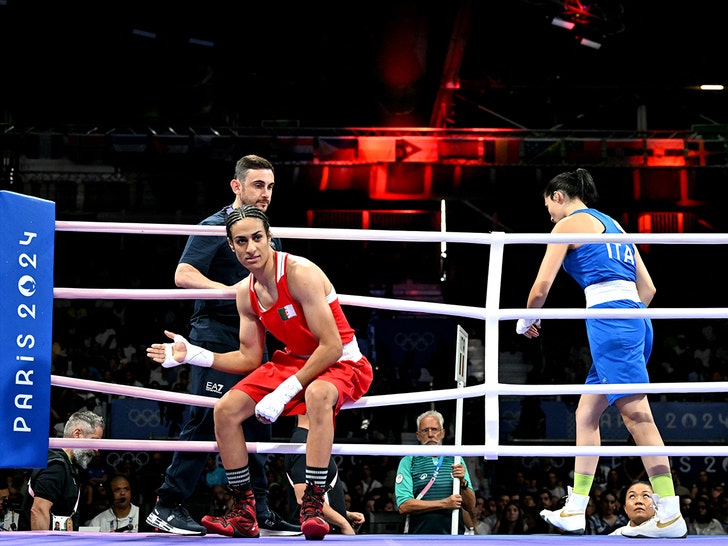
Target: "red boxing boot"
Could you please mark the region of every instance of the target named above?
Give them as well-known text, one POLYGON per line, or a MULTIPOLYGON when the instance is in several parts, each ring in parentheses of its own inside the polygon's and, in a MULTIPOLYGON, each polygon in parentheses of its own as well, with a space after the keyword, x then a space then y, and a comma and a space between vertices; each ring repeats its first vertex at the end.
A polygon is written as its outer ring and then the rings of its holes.
POLYGON ((304 535, 307 540, 321 540, 329 533, 330 527, 323 517, 324 489, 308 481, 302 500, 301 515, 301 529, 304 535))
POLYGON ((236 538, 258 538, 260 534, 256 517, 255 500, 252 490, 248 490, 243 492, 234 488, 230 491, 236 501, 230 512, 223 516, 219 517, 206 515, 202 518, 201 522, 208 532, 236 538))

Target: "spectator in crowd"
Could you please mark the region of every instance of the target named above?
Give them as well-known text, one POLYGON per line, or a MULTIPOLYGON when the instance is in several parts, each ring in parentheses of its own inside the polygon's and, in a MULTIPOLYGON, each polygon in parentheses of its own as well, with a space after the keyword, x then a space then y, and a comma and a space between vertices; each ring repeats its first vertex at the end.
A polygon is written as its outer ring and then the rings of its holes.
POLYGON ((558 500, 553 497, 550 490, 545 487, 541 487, 535 499, 537 507, 539 511, 546 510, 551 510, 555 508, 555 505, 558 500))
MULTIPOLYGON (((630 455, 622 458, 621 464, 616 467, 616 469, 619 475, 619 485, 620 491, 623 486, 627 486, 637 481, 642 481, 647 479, 647 474, 643 462, 639 456, 630 455)), ((634 441, 628 440, 628 445, 634 445, 634 441)))
POLYGON ((692 504, 692 510, 690 518, 688 520, 688 535, 725 535, 726 532, 720 521, 716 518, 710 502, 710 499, 706 496, 701 495, 695 499, 692 504))
POLYGON ((555 472, 550 472, 547 477, 547 482, 546 486, 550 492, 553 498, 559 499, 566 496, 567 492, 563 485, 563 483, 555 472))
POLYGON ((367 497, 371 492, 382 487, 384 485, 373 476, 370 466, 367 463, 360 468, 362 476, 360 481, 361 489, 361 493, 363 497, 367 497))
MULTIPOLYGON (((533 475, 540 488, 548 488, 549 479, 549 475, 553 473, 557 476, 557 481, 563 481, 564 477, 562 474, 561 470, 554 466, 552 457, 541 457, 538 461, 538 465, 533 473, 533 475)), ((558 496, 553 498, 557 500, 562 497, 558 496)))
MULTIPOLYGON (((532 499, 536 491, 533 485, 534 480, 528 479, 524 471, 516 471, 513 483, 506 487, 506 491, 510 492, 511 496, 516 495, 521 497, 521 501, 525 495, 531 495, 532 499)), ((474 475, 473 474, 469 466, 470 475, 474 475)))
POLYGON ((593 485, 590 494, 591 499, 595 501, 595 506, 597 506, 601 499, 601 496, 605 493, 604 488, 599 486, 600 485, 593 485))
POLYGON ((691 516, 692 512, 692 506, 693 500, 692 496, 688 494, 683 494, 685 495, 681 495, 680 503, 681 513, 687 522, 691 516))
POLYGON ((691 488, 690 494, 693 499, 697 499, 700 495, 710 496, 712 490, 712 486, 708 472, 703 470, 698 473, 697 480, 693 484, 691 488))
POLYGON ((684 495, 690 495, 691 492, 689 488, 683 485, 682 485, 678 471, 674 467, 671 472, 675 489, 677 495, 681 497, 684 495))
POLYGON ((720 482, 714 484, 711 491, 710 496, 711 505, 715 507, 717 504, 717 500, 720 494, 724 492, 724 482, 720 482))
POLYGON ((216 485, 225 486, 227 483, 227 476, 224 469, 218 463, 216 454, 209 454, 205 466, 203 473, 203 479, 208 488, 213 489, 216 485))
POLYGON ((476 502, 473 520, 474 526, 474 531, 476 535, 485 535, 490 534, 496 518, 490 518, 491 514, 495 515, 495 503, 494 499, 487 499, 481 495, 476 495, 476 502))
POLYGON ((593 534, 600 535, 608 535, 617 528, 627 524, 627 518, 621 514, 618 498, 609 491, 601 495, 600 503, 596 508, 594 515, 590 517, 589 527, 593 530, 593 534))
POLYGON ((289 484, 285 468, 285 454, 273 454, 269 456, 266 466, 269 488, 272 484, 276 484, 284 491, 288 488, 289 484))
POLYGON ((520 535, 527 534, 528 528, 526 524, 523 512, 518 503, 510 501, 504 508, 494 528, 490 534, 495 535, 507 534, 511 535, 520 535))
POLYGON ((140 474, 142 466, 142 461, 137 457, 129 453, 125 453, 117 463, 114 472, 116 474, 120 474, 126 477, 130 484, 132 491, 138 491, 140 488, 140 474))
POLYGON ((228 488, 222 485, 215 485, 212 489, 212 503, 211 512, 214 516, 221 517, 226 515, 231 509, 233 505, 232 496, 229 491, 228 488))
POLYGON ((99 532, 139 532, 140 518, 139 507, 133 504, 131 500, 131 487, 127 478, 122 475, 115 475, 110 480, 109 485, 111 496, 111 506, 98 514, 87 523, 92 527, 99 527, 99 532))
POLYGON ((613 468, 608 471, 605 484, 604 483, 603 489, 604 493, 609 492, 616 496, 618 495, 623 488, 629 484, 624 482, 619 470, 617 468, 613 468))
POLYGON ((716 519, 720 522, 726 532, 728 533, 728 493, 724 491, 720 493, 716 499, 715 514, 716 519))

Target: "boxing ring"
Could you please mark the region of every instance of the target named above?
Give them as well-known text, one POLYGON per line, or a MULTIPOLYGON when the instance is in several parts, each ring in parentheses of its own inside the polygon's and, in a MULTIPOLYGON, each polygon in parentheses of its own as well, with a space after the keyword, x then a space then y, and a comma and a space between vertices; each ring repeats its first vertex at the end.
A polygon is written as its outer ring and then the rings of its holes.
MULTIPOLYGON (((602 536, 594 535, 574 536, 552 535, 408 535, 381 534, 377 535, 327 535, 322 543, 353 544, 360 546, 413 546, 417 544, 432 545, 469 542, 478 543, 486 543, 490 546, 513 546, 525 542, 530 545, 554 546, 565 543, 574 545, 588 543, 595 546, 604 546, 617 543, 638 544, 675 544, 675 539, 639 539, 616 536, 602 536)), ((211 535, 187 537, 158 533, 73 533, 72 537, 64 536, 64 533, 52 532, 0 532, 0 544, 54 545, 79 541, 80 546, 103 546, 108 545, 109 540, 114 544, 174 546, 188 546, 192 544, 203 544, 211 546, 223 546, 227 544, 258 544, 261 540, 263 545, 278 546, 294 543, 300 544, 304 543, 309 544, 303 536, 293 537, 262 537, 258 539, 231 538, 218 535, 211 535)), ((720 540, 725 541, 725 536, 707 536, 689 535, 685 538, 691 546, 717 546, 720 540)))
MULTIPOLYGON (((680 308, 617 309, 552 308, 534 309, 500 307, 504 250, 508 244, 525 245, 580 242, 584 243, 605 242, 647 244, 728 244, 728 234, 682 234, 560 235, 525 233, 462 233, 458 232, 293 228, 273 227, 273 235, 280 238, 322 240, 488 245, 489 253, 485 305, 480 307, 354 295, 338 294, 342 305, 375 309, 439 315, 472 319, 483 322, 485 373, 483 383, 455 388, 364 397, 355 403, 345 405, 342 410, 479 398, 483 400, 485 443, 476 445, 443 445, 439 446, 335 443, 332 450, 333 455, 433 455, 473 456, 493 460, 503 457, 533 456, 533 445, 503 445, 500 441, 499 398, 505 396, 578 395, 584 393, 711 393, 728 391, 728 382, 714 381, 703 383, 659 383, 610 386, 572 384, 550 385, 507 384, 499 382, 499 327, 513 328, 518 318, 564 319, 649 317, 655 319, 728 318, 728 308, 713 307, 692 309, 680 308)), ((210 535, 195 538, 156 533, 76 533, 71 538, 53 531, 0 533, 0 543, 22 540, 30 544, 53 544, 73 539, 96 546, 105 541, 155 543, 171 546, 196 541, 236 543, 249 540, 210 535)), ((505 544, 526 539, 531 544, 555 544, 559 539, 580 542, 626 540, 620 537, 541 535, 410 536, 406 535, 329 535, 326 542, 353 541, 359 544, 407 544, 413 542, 437 544, 452 540, 464 541, 479 540, 505 544)), ((94 289, 53 287, 54 299, 79 299, 178 300, 235 298, 235 290, 149 289, 94 289)), ((539 445, 539 452, 555 456, 595 455, 604 456, 680 455, 727 456, 728 449, 726 445, 638 446, 607 446, 583 447, 560 445, 539 445)), ((51 386, 165 402, 213 407, 215 398, 52 375, 51 386)), ((224 226, 211 226, 94 222, 55 221, 55 231, 116 234, 171 235, 225 235, 224 226)), ((181 451, 217 452, 216 442, 183 442, 174 440, 77 439, 49 438, 49 448, 90 448, 102 450, 181 451)), ((285 442, 248 443, 249 452, 265 454, 305 453, 305 445, 285 442)), ((271 544, 283 544, 303 537, 260 537, 271 544)), ((688 535, 691 544, 710 542, 722 537, 688 535)), ((159 339, 134 340, 138 343, 151 343, 161 340, 161 330, 159 339)), ((458 411, 456 427, 462 427, 462 414, 458 411)), ((336 285, 336 270, 327 272, 336 285)), ((530 284, 522 289, 524 302, 530 284)), ((535 274, 538 263, 528 264, 535 274)))

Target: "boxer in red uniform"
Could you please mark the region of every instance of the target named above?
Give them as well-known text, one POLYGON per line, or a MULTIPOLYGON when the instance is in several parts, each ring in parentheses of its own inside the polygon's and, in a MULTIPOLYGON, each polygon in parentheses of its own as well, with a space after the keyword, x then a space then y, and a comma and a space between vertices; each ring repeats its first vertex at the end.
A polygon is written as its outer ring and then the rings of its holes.
POLYGON ((165 331, 173 343, 153 344, 147 349, 148 356, 168 368, 184 363, 247 375, 220 399, 214 410, 216 440, 235 503, 230 513, 221 517, 204 516, 202 523, 209 532, 236 537, 257 537, 259 533, 248 465, 248 455, 241 423, 254 413, 261 422, 272 423, 280 416, 307 414, 310 425, 306 448, 306 485, 301 512, 302 532, 308 540, 321 540, 330 530, 323 517, 324 494, 334 435, 335 416, 345 402, 356 401, 366 393, 372 381, 372 366, 360 351, 354 333, 343 312, 333 285, 324 272, 308 259, 272 250, 269 221, 264 212, 253 206, 244 206, 233 210, 228 216, 226 224, 228 243, 240 262, 251 274, 238 285, 236 300, 240 321, 240 350, 219 354, 193 345, 181 336, 165 331), (261 365, 266 329, 286 347, 274 353, 270 361, 261 365))

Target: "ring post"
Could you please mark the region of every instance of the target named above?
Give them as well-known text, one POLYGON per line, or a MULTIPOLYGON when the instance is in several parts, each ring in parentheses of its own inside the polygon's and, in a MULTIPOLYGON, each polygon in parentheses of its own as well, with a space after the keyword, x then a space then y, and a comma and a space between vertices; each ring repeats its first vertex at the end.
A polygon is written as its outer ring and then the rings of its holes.
POLYGON ((55 203, 37 198, 0 190, 0 349, 0 419, 3 442, 7 447, 0 458, 0 468, 46 468, 49 442, 52 336, 54 289, 53 269, 54 263, 55 203))

